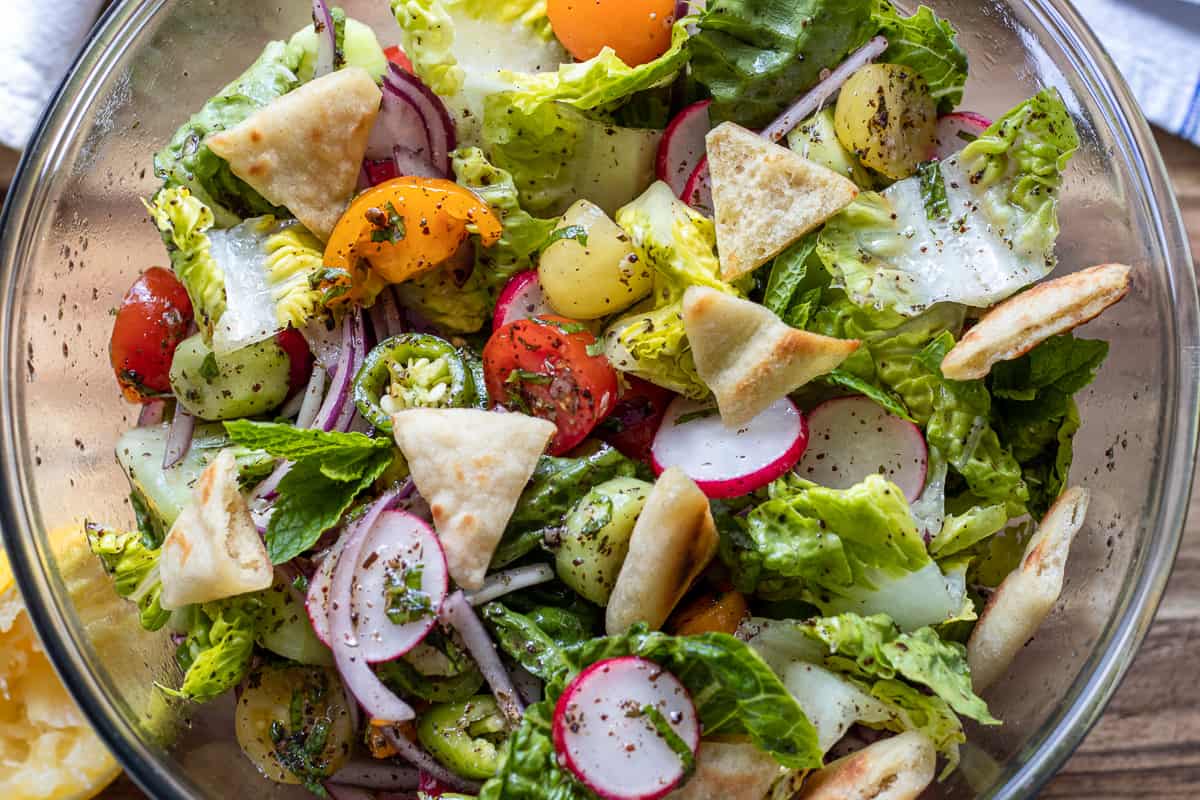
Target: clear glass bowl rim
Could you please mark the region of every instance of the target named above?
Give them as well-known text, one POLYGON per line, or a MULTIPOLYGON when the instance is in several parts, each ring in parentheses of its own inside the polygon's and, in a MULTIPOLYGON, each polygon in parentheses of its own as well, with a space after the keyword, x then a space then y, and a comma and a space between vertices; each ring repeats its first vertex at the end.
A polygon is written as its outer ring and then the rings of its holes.
MULTIPOLYGON (((1114 614, 1059 709, 1008 764, 986 798, 1033 797, 1069 757, 1101 715, 1149 629, 1165 588, 1183 531, 1190 496, 1197 442, 1197 415, 1200 407, 1200 304, 1182 218, 1151 131, 1117 69, 1068 0, 1009 0, 1009 5, 1025 5, 1060 41, 1096 102, 1111 111, 1115 133, 1132 166, 1135 185, 1152 210, 1151 221, 1163 254, 1174 313, 1169 340, 1175 344, 1170 373, 1176 376, 1166 421, 1176 431, 1160 473, 1168 476, 1151 511, 1155 524, 1139 569, 1125 585, 1114 614)), ((42 119, 20 163, 0 219, 0 349, 6 362, 0 385, 0 527, 17 582, 47 654, 76 702, 135 782, 153 798, 186 800, 195 794, 186 776, 173 772, 135 732, 130 722, 90 669, 68 603, 56 593, 45 535, 34 534, 36 515, 23 488, 29 483, 14 417, 17 401, 13 375, 20 374, 14 309, 19 286, 16 266, 23 239, 47 198, 41 188, 65 157, 82 109, 87 108, 115 66, 124 48, 169 0, 122 0, 106 10, 42 119)))

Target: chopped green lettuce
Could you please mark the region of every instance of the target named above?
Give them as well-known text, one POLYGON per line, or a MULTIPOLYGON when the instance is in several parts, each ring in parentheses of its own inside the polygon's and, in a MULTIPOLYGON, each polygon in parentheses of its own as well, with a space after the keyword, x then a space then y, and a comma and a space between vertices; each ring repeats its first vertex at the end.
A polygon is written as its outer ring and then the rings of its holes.
POLYGON ((1054 245, 1058 233, 1057 194, 1063 171, 1079 143, 1071 117, 1056 90, 1047 89, 1008 112, 959 154, 941 162, 950 214, 928 219, 919 175, 897 182, 882 193, 866 192, 827 223, 818 240, 817 252, 833 278, 833 286, 844 288, 854 302, 913 316, 938 302, 951 301, 985 309, 1050 273, 1056 264, 1054 245))
POLYGON ((938 560, 952 556, 970 548, 979 542, 1003 530, 1009 519, 1005 503, 999 503, 991 505, 974 505, 962 514, 950 514, 946 516, 940 530, 934 537, 930 544, 930 551, 938 560))
POLYGON ((185 187, 169 187, 161 190, 147 207, 168 248, 173 269, 188 292, 202 336, 219 356, 261 341, 290 325, 299 328, 324 309, 324 297, 315 278, 323 269, 323 245, 295 220, 278 220, 273 216, 254 217, 224 230, 214 228, 212 211, 185 187))
POLYGON ((286 211, 273 206, 247 184, 233 174, 227 162, 215 155, 204 142, 208 136, 235 126, 268 103, 300 85, 301 80, 297 73, 303 56, 303 48, 277 41, 268 43, 261 55, 245 72, 211 99, 176 132, 169 144, 154 156, 154 172, 169 187, 185 187, 206 207, 218 227, 228 227, 247 217, 269 214, 286 215, 286 211))
POLYGON ((140 624, 144 629, 152 631, 160 629, 170 619, 170 612, 163 609, 160 603, 162 587, 159 571, 159 550, 146 547, 138 530, 128 532, 111 530, 89 525, 86 530, 89 547, 99 557, 105 570, 114 579, 114 589, 119 596, 129 600, 138 606, 140 624))
POLYGON ((879 34, 887 38, 889 45, 879 61, 907 66, 922 76, 942 114, 952 112, 961 101, 968 71, 968 57, 957 42, 957 32, 949 22, 940 18, 928 7, 920 6, 912 16, 903 16, 889 0, 876 0, 872 15, 872 24, 879 34))
POLYGON ((262 608, 262 599, 258 592, 191 607, 189 625, 185 638, 177 648, 176 657, 184 671, 184 678, 178 690, 160 686, 167 695, 195 702, 209 702, 242 682, 250 666, 262 608))

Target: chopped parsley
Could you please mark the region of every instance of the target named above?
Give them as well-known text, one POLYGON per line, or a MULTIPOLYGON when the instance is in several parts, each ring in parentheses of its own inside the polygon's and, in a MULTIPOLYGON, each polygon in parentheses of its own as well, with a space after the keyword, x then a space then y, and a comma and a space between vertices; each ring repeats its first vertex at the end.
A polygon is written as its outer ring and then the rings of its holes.
POLYGON ((556 319, 541 317, 531 317, 531 321, 539 325, 555 328, 566 335, 570 335, 588 331, 587 325, 577 322, 567 322, 556 319))
POLYGON ((939 161, 923 162, 917 169, 927 217, 930 222, 948 218, 951 212, 944 179, 939 161))
POLYGON ((430 596, 422 590, 423 565, 418 563, 413 565, 400 565, 398 569, 389 567, 385 589, 386 601, 385 613, 394 624, 401 625, 420 620, 433 614, 433 608, 430 596))
POLYGON ((553 230, 538 249, 540 253, 556 242, 562 240, 573 240, 578 242, 581 246, 586 247, 588 242, 588 236, 587 229, 581 225, 569 225, 553 230))
POLYGON ((214 352, 209 352, 204 359, 199 369, 200 375, 207 380, 216 379, 219 375, 219 369, 214 352))
POLYGON ((604 355, 605 349, 602 341, 596 340, 586 346, 586 354, 591 357, 596 357, 604 355))
POLYGON ((376 228, 371 233, 371 241, 375 243, 390 243, 395 244, 405 239, 406 235, 406 228, 404 219, 398 212, 392 202, 388 200, 383 209, 373 207, 367 210, 365 214, 367 221, 376 228))

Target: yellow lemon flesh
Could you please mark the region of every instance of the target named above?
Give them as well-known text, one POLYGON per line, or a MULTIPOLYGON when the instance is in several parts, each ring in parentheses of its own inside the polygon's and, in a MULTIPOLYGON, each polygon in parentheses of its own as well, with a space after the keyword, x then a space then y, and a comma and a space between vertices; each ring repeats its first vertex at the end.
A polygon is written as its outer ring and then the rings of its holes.
MULTIPOLYGON (((0 551, 0 799, 9 800, 79 800, 95 796, 119 774, 120 769, 60 683, 39 642, 23 605, 4 555, 0 551)), ((50 538, 62 572, 75 589, 78 584, 72 573, 96 574, 99 579, 104 577, 98 562, 89 552, 83 530, 76 526, 54 530, 50 538)), ((76 603, 108 604, 115 595, 109 586, 106 592, 71 592, 76 603)))

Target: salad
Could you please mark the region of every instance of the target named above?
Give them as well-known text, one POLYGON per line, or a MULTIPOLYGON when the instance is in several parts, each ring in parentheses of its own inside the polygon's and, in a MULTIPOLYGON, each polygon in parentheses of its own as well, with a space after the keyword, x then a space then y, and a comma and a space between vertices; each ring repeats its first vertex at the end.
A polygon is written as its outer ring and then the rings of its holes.
POLYGON ((1059 598, 1071 539, 1084 523, 1089 493, 1068 481, 1080 413, 1074 397, 1095 378, 1109 346, 1072 333, 1130 290, 1130 268, 1108 263, 1056 278, 1057 197, 1079 138, 1065 101, 1050 87, 992 119, 960 108, 969 65, 953 24, 924 7, 908 17, 883 0, 509 0, 390 0, 396 24, 374 28, 319 0, 312 0, 313 25, 276 42, 191 116, 153 160, 162 187, 144 203, 170 263, 139 274, 116 313, 110 352, 120 390, 142 413, 116 446, 136 524, 88 523, 89 543, 145 629, 173 637, 178 671, 157 687, 175 703, 200 704, 233 694, 236 742, 266 778, 331 797, 477 797, 481 800, 911 798, 955 771, 970 727, 1000 725, 985 699, 1059 598))

